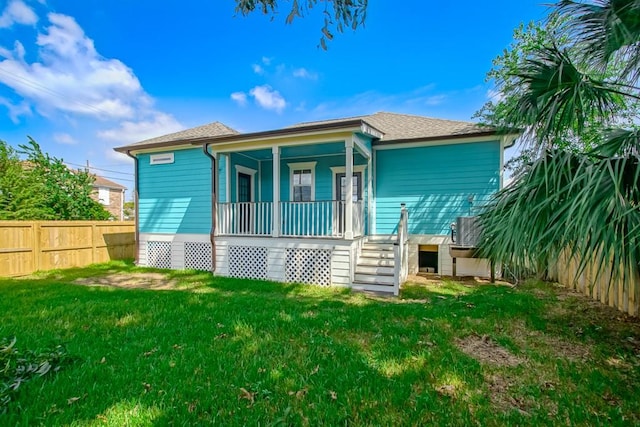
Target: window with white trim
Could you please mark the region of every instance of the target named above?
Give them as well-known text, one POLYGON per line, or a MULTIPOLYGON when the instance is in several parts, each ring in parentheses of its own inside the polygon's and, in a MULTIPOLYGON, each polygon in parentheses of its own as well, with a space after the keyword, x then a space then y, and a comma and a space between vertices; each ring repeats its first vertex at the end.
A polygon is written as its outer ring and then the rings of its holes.
POLYGON ((312 173, 310 169, 299 169, 292 172, 293 176, 292 193, 292 201, 311 201, 312 173))
POLYGON ((304 163, 292 163, 288 164, 290 171, 290 200, 296 202, 303 202, 314 201, 315 197, 315 168, 316 162, 306 162, 304 163))
POLYGON ((109 205, 110 201, 110 190, 107 188, 98 187, 98 198, 100 203, 104 205, 109 205))

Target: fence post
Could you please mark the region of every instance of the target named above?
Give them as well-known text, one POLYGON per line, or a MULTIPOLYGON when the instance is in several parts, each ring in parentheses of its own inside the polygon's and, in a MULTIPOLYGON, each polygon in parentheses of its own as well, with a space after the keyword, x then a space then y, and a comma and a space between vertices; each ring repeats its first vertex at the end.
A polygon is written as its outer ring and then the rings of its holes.
POLYGON ((32 225, 32 230, 33 246, 32 252, 34 259, 33 265, 34 267, 34 271, 39 271, 41 268, 41 256, 42 258, 41 249, 41 221, 35 221, 32 225))
POLYGON ((97 236, 96 235, 96 223, 92 221, 91 226, 91 232, 92 246, 92 250, 91 263, 94 264, 97 262, 96 258, 96 253, 97 249, 96 240, 97 236))

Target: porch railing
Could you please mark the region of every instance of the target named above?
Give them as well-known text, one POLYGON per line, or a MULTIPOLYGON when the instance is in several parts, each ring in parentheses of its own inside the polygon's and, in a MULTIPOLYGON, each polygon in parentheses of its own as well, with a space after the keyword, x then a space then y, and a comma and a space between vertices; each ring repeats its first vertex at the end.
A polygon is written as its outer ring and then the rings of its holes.
POLYGON ((352 226, 354 237, 358 237, 364 235, 365 223, 364 224, 365 212, 365 208, 364 201, 361 200, 353 203, 353 207, 352 226))
POLYGON ((408 274, 408 212, 404 203, 401 203, 401 212, 397 230, 398 228, 397 240, 394 244, 394 295, 399 295, 400 286, 406 281, 408 274))
POLYGON ((218 234, 223 235, 244 235, 267 236, 272 234, 273 202, 235 202, 233 203, 218 203, 218 234))
MULTIPOLYGON (((345 201, 316 201, 312 202, 280 202, 280 235, 286 237, 324 237, 337 238, 344 237, 345 225, 346 205, 345 201)), ((244 235, 267 236, 272 235, 273 225, 273 202, 234 202, 230 203, 218 203, 218 235, 244 235)), ((364 232, 364 201, 353 202, 352 230, 355 237, 362 236, 364 232)))

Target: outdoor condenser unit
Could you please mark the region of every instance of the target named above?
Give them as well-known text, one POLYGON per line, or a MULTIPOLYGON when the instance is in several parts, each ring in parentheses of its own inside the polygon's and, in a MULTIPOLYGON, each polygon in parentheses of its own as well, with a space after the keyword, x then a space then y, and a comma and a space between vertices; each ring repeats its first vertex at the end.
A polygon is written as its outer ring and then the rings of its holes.
POLYGON ((461 216, 456 218, 456 236, 454 245, 458 247, 474 248, 477 247, 480 239, 480 231, 479 218, 476 216, 461 216))

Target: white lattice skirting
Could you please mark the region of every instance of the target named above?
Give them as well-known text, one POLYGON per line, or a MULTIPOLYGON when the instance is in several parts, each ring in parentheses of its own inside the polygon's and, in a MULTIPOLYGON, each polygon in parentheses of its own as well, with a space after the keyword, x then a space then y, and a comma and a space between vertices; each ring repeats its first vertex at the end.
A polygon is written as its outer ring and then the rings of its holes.
MULTIPOLYGON (((350 286, 353 275, 353 266, 357 251, 357 242, 293 239, 217 238, 215 254, 215 274, 220 276, 322 285, 337 285, 350 286)), ((172 234, 140 233, 139 264, 156 268, 189 269, 212 271, 212 248, 209 234, 172 234)))
POLYGON ((212 271, 212 245, 208 242, 184 242, 184 254, 185 268, 206 271, 212 271))
POLYGON ((267 280, 268 276, 268 251, 266 247, 238 246, 229 246, 229 276, 239 278, 246 278, 267 280))
POLYGON ((324 285, 331 285, 331 259, 332 251, 327 249, 315 249, 287 248, 285 252, 286 256, 285 265, 285 281, 290 282, 311 284, 324 285))
POLYGON ((147 266, 151 267, 168 269, 172 268, 172 259, 171 242, 161 241, 147 241, 147 252, 146 256, 147 260, 147 266))

